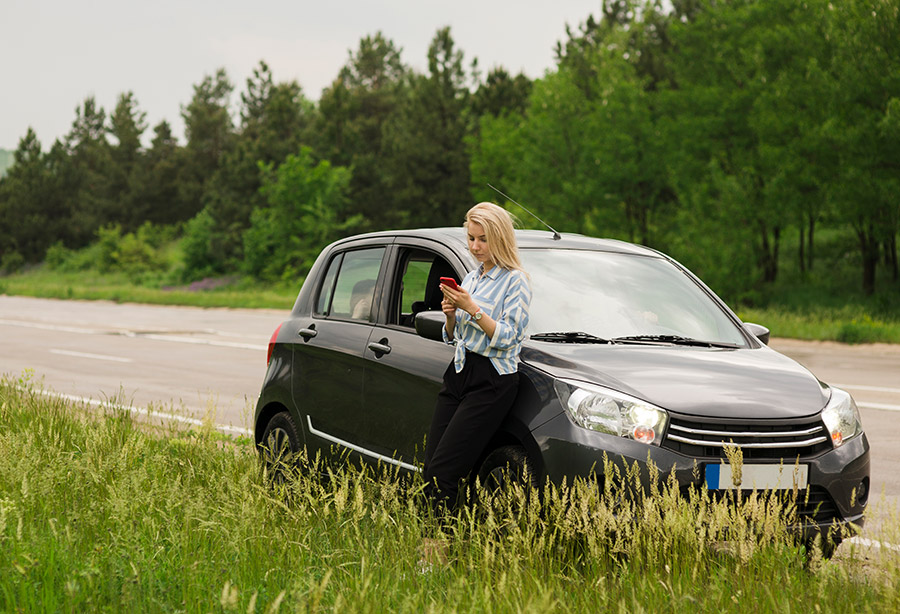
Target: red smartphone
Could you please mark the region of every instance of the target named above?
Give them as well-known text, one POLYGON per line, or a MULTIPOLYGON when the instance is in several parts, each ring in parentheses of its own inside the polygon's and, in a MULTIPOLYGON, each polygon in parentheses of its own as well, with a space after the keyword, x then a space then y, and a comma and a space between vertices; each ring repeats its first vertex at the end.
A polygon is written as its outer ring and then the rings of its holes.
POLYGON ((455 290, 458 290, 458 285, 455 279, 450 277, 440 277, 440 284, 446 285, 455 290))

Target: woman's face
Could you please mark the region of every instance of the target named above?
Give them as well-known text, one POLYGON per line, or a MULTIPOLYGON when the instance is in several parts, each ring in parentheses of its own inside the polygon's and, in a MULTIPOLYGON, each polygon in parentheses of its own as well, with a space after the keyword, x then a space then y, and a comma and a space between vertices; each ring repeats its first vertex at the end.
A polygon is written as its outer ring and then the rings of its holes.
POLYGON ((482 225, 472 221, 466 223, 468 246, 470 252, 475 258, 479 262, 486 265, 493 265, 493 261, 491 251, 482 225))

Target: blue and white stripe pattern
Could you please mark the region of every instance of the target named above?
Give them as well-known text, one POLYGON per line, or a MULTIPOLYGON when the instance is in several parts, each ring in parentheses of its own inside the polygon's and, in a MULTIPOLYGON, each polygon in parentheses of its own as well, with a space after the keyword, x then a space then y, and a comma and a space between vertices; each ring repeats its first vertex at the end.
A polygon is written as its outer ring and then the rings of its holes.
POLYGON ((461 285, 472 297, 477 305, 497 323, 493 337, 489 338, 469 314, 458 308, 456 312, 456 323, 453 340, 449 339, 446 329, 442 329, 444 342, 456 344, 454 363, 456 372, 460 372, 465 364, 466 350, 487 356, 500 375, 517 372, 517 361, 529 319, 529 310, 532 294, 526 275, 522 271, 505 269, 496 265, 482 275, 483 265, 465 275, 461 285))

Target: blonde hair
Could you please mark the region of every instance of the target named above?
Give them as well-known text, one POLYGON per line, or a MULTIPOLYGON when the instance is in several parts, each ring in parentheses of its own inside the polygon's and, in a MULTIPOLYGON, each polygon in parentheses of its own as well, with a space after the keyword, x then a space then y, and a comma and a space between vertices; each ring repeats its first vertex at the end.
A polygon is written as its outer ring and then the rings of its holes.
POLYGON ((472 222, 481 225, 484 230, 491 256, 495 264, 505 269, 524 271, 520 260, 514 231, 513 220, 509 212, 497 205, 489 202, 482 202, 470 208, 465 217, 465 224, 472 222))

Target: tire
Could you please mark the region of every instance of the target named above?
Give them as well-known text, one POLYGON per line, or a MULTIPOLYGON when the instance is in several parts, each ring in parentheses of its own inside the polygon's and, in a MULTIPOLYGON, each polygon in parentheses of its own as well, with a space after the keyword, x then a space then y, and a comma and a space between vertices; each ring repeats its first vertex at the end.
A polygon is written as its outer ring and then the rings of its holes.
MULTIPOLYGON (((478 473, 478 478, 481 484, 480 498, 482 503, 496 504, 503 498, 513 495, 515 487, 524 489, 526 500, 535 494, 538 484, 530 462, 523 447, 515 445, 507 445, 494 450, 487 455, 478 473)), ((517 507, 515 500, 510 502, 513 507, 517 507)))
POLYGON ((296 473, 298 466, 298 458, 301 451, 301 446, 299 432, 289 412, 283 411, 273 416, 267 424, 258 447, 266 473, 270 481, 276 485, 282 484, 296 473))

